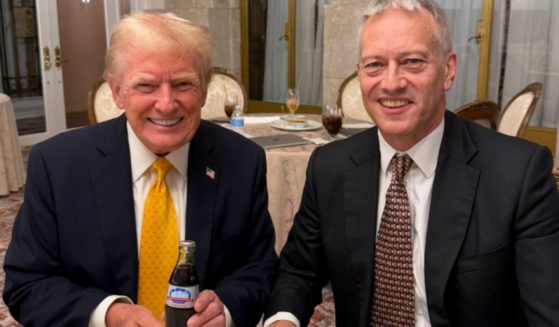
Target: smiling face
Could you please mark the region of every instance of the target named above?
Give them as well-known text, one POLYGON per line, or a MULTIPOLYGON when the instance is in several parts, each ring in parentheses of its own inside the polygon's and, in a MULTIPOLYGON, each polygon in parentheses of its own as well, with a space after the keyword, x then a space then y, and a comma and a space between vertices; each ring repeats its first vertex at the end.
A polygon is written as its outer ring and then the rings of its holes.
POLYGON ((425 9, 411 11, 390 8, 369 18, 364 24, 360 40, 360 61, 358 68, 360 82, 364 103, 368 113, 376 123, 383 136, 391 146, 400 151, 404 151, 410 148, 431 132, 443 118, 445 109, 444 93, 451 88, 456 70, 456 55, 452 52, 444 54, 437 36, 435 20, 425 9))
POLYGON ((119 108, 124 109, 126 117, 134 132, 146 147, 155 154, 163 155, 176 150, 191 140, 199 126, 201 109, 205 101, 205 94, 202 87, 194 55, 181 55, 181 51, 171 48, 165 48, 158 51, 145 51, 135 48, 123 57, 126 67, 112 74, 108 78, 115 102, 119 108))

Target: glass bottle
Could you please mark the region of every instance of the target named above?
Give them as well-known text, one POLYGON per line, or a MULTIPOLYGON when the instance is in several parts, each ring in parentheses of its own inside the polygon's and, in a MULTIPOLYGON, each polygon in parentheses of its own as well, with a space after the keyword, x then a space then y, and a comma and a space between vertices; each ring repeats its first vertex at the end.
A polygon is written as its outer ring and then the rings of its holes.
POLYGON ((196 242, 189 240, 179 242, 179 254, 177 263, 170 277, 168 289, 166 296, 165 315, 166 327, 184 327, 188 318, 194 314, 194 303, 198 296, 199 292, 199 288, 195 265, 195 258, 194 258, 196 242))

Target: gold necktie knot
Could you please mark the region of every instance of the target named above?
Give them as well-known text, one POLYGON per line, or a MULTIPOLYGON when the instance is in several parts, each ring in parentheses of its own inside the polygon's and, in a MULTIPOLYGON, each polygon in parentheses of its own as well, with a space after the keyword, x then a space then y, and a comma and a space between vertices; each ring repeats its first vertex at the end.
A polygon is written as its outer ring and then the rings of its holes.
POLYGON ((174 168, 173 166, 166 158, 162 157, 158 157, 158 159, 152 164, 152 168, 156 170, 158 179, 158 181, 164 179, 167 173, 168 172, 174 168))

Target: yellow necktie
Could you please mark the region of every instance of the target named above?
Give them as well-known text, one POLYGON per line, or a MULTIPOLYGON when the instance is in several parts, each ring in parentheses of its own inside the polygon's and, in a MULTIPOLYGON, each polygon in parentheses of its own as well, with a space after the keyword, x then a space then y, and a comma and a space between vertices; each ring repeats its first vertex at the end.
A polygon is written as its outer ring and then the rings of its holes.
POLYGON ((169 278, 176 263, 178 252, 178 230, 175 209, 171 195, 165 181, 165 174, 173 168, 172 163, 160 156, 151 166, 157 173, 157 180, 151 188, 145 202, 141 234, 139 268, 138 300, 138 304, 147 307, 159 320, 164 309, 165 301, 169 278))

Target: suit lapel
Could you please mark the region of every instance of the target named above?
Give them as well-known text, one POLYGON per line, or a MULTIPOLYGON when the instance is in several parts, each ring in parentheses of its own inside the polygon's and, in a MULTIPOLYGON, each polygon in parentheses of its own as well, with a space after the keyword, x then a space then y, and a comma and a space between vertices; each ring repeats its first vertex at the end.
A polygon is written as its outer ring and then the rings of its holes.
POLYGON ((200 284, 204 286, 204 278, 209 256, 212 239, 212 232, 214 219, 217 188, 221 173, 220 168, 214 156, 214 146, 211 136, 207 135, 207 129, 203 120, 195 136, 190 143, 187 188, 187 208, 186 235, 187 239, 195 240, 197 245, 196 254, 196 258, 197 272, 200 280, 200 284))
POLYGON ((450 325, 444 307, 444 293, 450 273, 464 240, 467 230, 478 184, 479 170, 468 165, 470 161, 478 150, 472 141, 465 124, 449 113, 445 115, 445 129, 438 160, 432 194, 426 241, 425 258, 425 279, 429 313, 432 325, 450 325))
POLYGON ((135 225, 134 204, 133 200, 129 149, 127 140, 126 119, 122 117, 107 124, 103 131, 103 135, 97 147, 103 157, 90 165, 90 172, 93 185, 95 199, 99 210, 99 217, 104 245, 113 268, 113 274, 120 293, 130 296, 135 300, 137 289, 137 255, 130 256, 131 253, 137 253, 137 243, 135 225))
POLYGON ((343 188, 344 204, 344 213, 347 221, 346 234, 350 250, 349 257, 350 265, 354 279, 355 289, 359 290, 358 294, 360 306, 359 326, 365 325, 369 318, 372 284, 374 248, 374 242, 376 233, 378 198, 378 177, 380 162, 380 156, 378 144, 377 128, 368 131, 367 141, 362 143, 350 156, 353 165, 345 172, 343 188))

